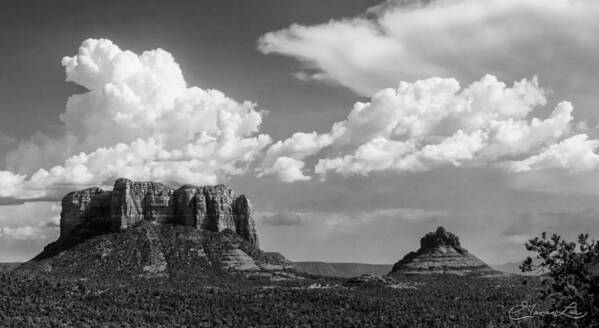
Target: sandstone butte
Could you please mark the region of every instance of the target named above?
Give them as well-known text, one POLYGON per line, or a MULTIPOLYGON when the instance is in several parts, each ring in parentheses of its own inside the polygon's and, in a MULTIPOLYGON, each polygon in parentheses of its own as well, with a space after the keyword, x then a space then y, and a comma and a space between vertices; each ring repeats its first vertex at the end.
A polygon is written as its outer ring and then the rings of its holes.
POLYGON ((40 260, 51 257, 86 240, 99 235, 124 231, 141 223, 167 224, 189 226, 202 231, 220 232, 227 229, 234 232, 250 244, 258 249, 258 240, 250 202, 244 195, 236 195, 233 190, 224 185, 202 186, 184 185, 175 189, 158 182, 135 182, 128 179, 120 178, 115 181, 113 191, 107 191, 94 187, 69 193, 63 198, 60 222, 60 235, 58 240, 48 245, 34 260, 40 260))
POLYGON ((430 232, 420 239, 420 248, 416 251, 410 252, 394 265, 389 275, 410 274, 448 274, 467 275, 474 274, 482 275, 499 274, 494 270, 482 261, 462 247, 458 237, 452 233, 446 231, 444 227, 438 227, 435 232, 430 232))

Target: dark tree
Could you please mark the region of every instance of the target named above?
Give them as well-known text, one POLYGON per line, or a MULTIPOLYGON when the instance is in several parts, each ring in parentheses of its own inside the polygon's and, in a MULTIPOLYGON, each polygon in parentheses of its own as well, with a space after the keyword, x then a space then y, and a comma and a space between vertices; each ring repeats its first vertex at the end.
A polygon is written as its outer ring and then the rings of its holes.
POLYGON ((542 274, 542 282, 539 291, 539 299, 550 309, 542 317, 547 327, 599 327, 599 276, 596 271, 599 260, 599 243, 593 240, 589 240, 589 234, 580 234, 577 243, 564 241, 559 235, 554 234, 549 238, 545 232, 541 236, 530 240, 525 245, 527 250, 536 253, 534 259, 529 257, 520 265, 520 269, 525 272, 540 270, 542 274))

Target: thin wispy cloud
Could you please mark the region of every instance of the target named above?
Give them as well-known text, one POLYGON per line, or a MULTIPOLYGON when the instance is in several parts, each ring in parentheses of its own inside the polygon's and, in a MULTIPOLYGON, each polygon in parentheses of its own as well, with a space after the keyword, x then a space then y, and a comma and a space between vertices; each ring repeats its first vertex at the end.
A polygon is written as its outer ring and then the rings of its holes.
POLYGON ((331 21, 315 25, 294 24, 282 30, 267 33, 258 41, 258 49, 266 54, 281 54, 299 59, 310 69, 298 74, 304 81, 312 76, 317 81, 329 80, 350 88, 360 94, 368 96, 381 89, 395 86, 401 80, 410 81, 432 76, 455 77, 472 81, 487 73, 498 74, 503 78, 519 79, 536 74, 556 88, 573 82, 577 87, 589 90, 599 81, 596 60, 599 49, 599 22, 596 18, 599 13, 599 3, 591 0, 528 0, 514 1, 492 0, 450 0, 446 1, 389 1, 370 10, 368 15, 331 21))

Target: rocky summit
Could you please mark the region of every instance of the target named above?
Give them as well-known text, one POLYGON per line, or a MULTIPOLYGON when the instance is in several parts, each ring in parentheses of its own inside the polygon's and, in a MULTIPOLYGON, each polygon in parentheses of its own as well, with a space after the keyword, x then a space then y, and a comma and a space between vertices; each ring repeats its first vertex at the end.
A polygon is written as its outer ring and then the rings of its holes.
POLYGON ((162 277, 185 274, 209 276, 231 271, 261 274, 285 276, 285 269, 291 265, 281 254, 262 252, 258 247, 258 238, 254 223, 250 201, 243 195, 236 195, 234 191, 224 185, 200 186, 185 185, 175 189, 157 182, 136 182, 122 178, 115 180, 113 191, 106 191, 96 187, 69 193, 63 198, 60 225, 60 236, 31 261, 21 267, 19 271, 48 272, 69 276, 121 276, 162 277))
POLYGON ((416 251, 410 252, 394 265, 389 275, 408 274, 432 274, 483 275, 496 274, 497 272, 465 249, 461 245, 458 237, 452 233, 448 232, 442 227, 438 227, 436 231, 426 234, 420 241, 420 248, 416 251))

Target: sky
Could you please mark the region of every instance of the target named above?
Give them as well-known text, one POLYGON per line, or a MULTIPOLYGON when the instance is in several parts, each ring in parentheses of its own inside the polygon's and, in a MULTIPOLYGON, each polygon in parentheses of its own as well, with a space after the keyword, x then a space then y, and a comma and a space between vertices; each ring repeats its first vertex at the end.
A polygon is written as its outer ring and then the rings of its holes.
POLYGON ((464 248, 492 264, 522 260, 526 255, 524 241, 545 231, 574 239, 580 232, 599 235, 599 138, 597 127, 599 120, 599 4, 589 0, 446 0, 344 1, 223 1, 152 1, 86 2, 8 1, 0 16, 0 248, 0 261, 26 261, 58 236, 61 197, 69 191, 94 186, 110 189, 115 177, 160 181, 172 185, 225 183, 251 198, 262 249, 279 252, 294 261, 393 263, 417 247, 421 236, 441 225, 460 237, 464 248))

